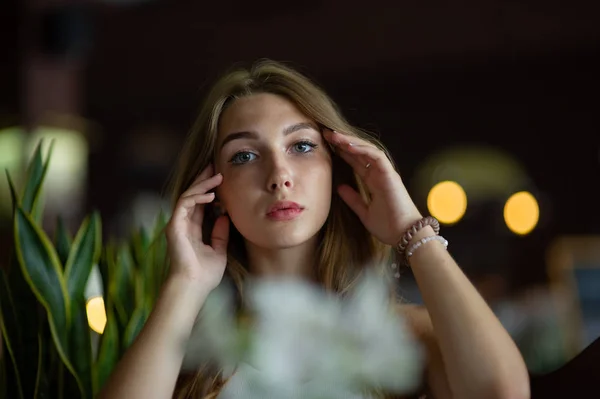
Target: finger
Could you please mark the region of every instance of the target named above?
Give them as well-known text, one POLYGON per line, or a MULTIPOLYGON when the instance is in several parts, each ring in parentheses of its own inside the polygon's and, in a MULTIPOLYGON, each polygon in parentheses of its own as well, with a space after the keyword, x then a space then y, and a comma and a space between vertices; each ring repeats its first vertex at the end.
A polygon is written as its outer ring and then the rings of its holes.
POLYGON ((337 149, 342 149, 342 151, 336 151, 336 154, 346 161, 362 178, 364 170, 365 162, 357 157, 345 148, 349 143, 348 141, 342 142, 341 139, 342 134, 337 132, 330 129, 325 129, 323 135, 328 141, 332 145, 337 149))
POLYGON ((389 162, 384 152, 372 144, 365 141, 359 138, 347 135, 337 132, 332 132, 325 136, 336 146, 339 151, 337 151, 338 154, 348 161, 349 157, 343 157, 343 154, 352 154, 354 159, 358 160, 358 164, 355 162, 349 162, 361 176, 364 172, 364 168, 368 168, 374 165, 384 168, 389 162))
POLYGON ((367 171, 367 168, 365 168, 366 162, 360 157, 350 153, 341 151, 337 153, 341 158, 353 168, 353 170, 359 174, 359 176, 364 177, 367 171))
POLYGON ((362 168, 371 170, 375 169, 379 169, 382 171, 390 170, 387 167, 391 165, 386 155, 380 150, 370 145, 355 144, 346 146, 344 152, 349 154, 355 158, 361 160, 362 168))
POLYGON ((207 179, 214 174, 214 165, 211 163, 209 163, 200 173, 195 180, 205 180, 207 179))
POLYGON ((357 215, 364 225, 366 218, 368 210, 367 205, 364 200, 358 192, 351 187, 347 185, 340 185, 338 188, 338 193, 342 199, 357 215))
POLYGON ((219 173, 209 178, 196 182, 181 195, 181 199, 187 197, 200 194, 204 194, 208 191, 213 189, 222 183, 223 176, 219 173))
MULTIPOLYGON (((173 218, 178 221, 184 220, 190 216, 190 214, 197 210, 194 208, 198 205, 203 205, 210 202, 214 200, 216 194, 212 193, 201 194, 191 195, 186 197, 182 197, 177 203, 173 213, 173 218)), ((202 222, 202 217, 200 217, 200 225, 202 222)))
POLYGON ((212 163, 209 163, 194 179, 187 189, 188 189, 197 184, 198 182, 203 181, 209 178, 213 175, 214 175, 214 167, 212 163))
POLYGON ((218 217, 214 225, 211 237, 211 243, 213 248, 217 253, 222 255, 226 255, 229 235, 229 219, 227 215, 223 215, 218 217))
POLYGON ((358 137, 347 134, 341 132, 330 130, 324 130, 324 137, 331 143, 336 146, 342 147, 348 145, 349 143, 353 143, 357 145, 364 145, 373 146, 372 144, 358 137))
POLYGON ((194 187, 200 182, 204 181, 208 179, 212 176, 214 175, 214 167, 212 163, 209 163, 194 179, 192 182, 186 189, 182 195, 183 195, 187 192, 193 187, 194 187))
POLYGON ((376 147, 370 144, 363 144, 359 142, 350 141, 348 144, 341 146, 341 149, 346 152, 354 154, 366 156, 374 160, 379 159, 383 160, 387 158, 383 151, 376 147))
POLYGON ((385 174, 389 172, 389 163, 384 155, 382 159, 375 155, 367 154, 348 150, 350 151, 338 151, 337 154, 349 164, 353 168, 354 172, 364 180, 368 178, 369 174, 376 170, 379 173, 385 174))

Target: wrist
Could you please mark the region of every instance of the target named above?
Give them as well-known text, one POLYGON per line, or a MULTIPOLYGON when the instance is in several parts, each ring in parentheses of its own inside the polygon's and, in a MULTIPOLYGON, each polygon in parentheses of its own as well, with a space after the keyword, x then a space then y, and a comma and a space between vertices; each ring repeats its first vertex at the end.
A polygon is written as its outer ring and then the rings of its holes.
POLYGON ((179 303, 183 306, 188 308, 193 312, 197 313, 212 290, 212 287, 205 283, 200 279, 192 278, 185 274, 179 273, 171 273, 165 281, 161 295, 170 298, 174 302, 179 303))
POLYGON ((172 284, 180 285, 182 289, 189 286, 211 292, 216 286, 210 281, 211 279, 207 277, 205 272, 201 271, 189 270, 191 268, 179 267, 171 267, 167 277, 167 281, 172 281, 172 284))
POLYGON ((438 235, 440 228, 439 222, 434 217, 428 216, 421 219, 414 223, 411 227, 406 230, 401 238, 397 243, 396 248, 402 258, 405 257, 408 246, 412 243, 417 242, 422 238, 428 235, 438 235))
POLYGON ((415 263, 418 263, 420 258, 424 256, 431 260, 431 256, 432 254, 435 258, 437 253, 443 252, 445 257, 447 251, 448 241, 443 237, 436 234, 424 235, 420 238, 416 238, 413 243, 408 246, 406 253, 406 262, 410 267, 414 267, 415 263))
POLYGON ((425 226, 421 229, 416 232, 408 242, 407 248, 409 248, 415 243, 423 238, 431 236, 435 236, 437 235, 432 226, 426 225, 428 226, 425 226))

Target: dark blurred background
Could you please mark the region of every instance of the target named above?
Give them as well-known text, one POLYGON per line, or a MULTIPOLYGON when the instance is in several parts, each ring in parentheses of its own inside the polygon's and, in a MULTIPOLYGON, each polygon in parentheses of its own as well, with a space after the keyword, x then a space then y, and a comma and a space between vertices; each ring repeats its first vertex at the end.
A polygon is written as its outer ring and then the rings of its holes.
MULTIPOLYGON (((552 370, 600 335, 600 186, 600 2, 578 0, 559 1, 367 2, 304 1, 210 2, 175 0, 3 0, 0 17, 4 29, 0 41, 0 165, 18 174, 39 137, 57 137, 47 205, 50 215, 62 214, 74 227, 92 209, 101 211, 105 237, 121 237, 136 225, 150 223, 159 208, 169 206, 162 192, 182 141, 193 121, 208 84, 234 63, 247 63, 262 57, 288 62, 320 83, 333 97, 350 121, 379 135, 394 155, 399 170, 423 213, 434 213, 427 201, 430 190, 438 181, 453 180, 463 188, 468 202, 464 216, 442 228, 453 255, 491 303, 518 342, 532 370, 552 370), (532 231, 517 235, 506 226, 504 208, 509 196, 522 190, 533 194, 540 209, 532 231)), ((0 211, 0 247, 4 253, 10 249, 10 204, 5 181, 0 182, 0 211)), ((399 290, 411 301, 421 300, 409 271, 403 271, 399 290)), ((53 219, 48 217, 48 229, 53 229, 53 219)))

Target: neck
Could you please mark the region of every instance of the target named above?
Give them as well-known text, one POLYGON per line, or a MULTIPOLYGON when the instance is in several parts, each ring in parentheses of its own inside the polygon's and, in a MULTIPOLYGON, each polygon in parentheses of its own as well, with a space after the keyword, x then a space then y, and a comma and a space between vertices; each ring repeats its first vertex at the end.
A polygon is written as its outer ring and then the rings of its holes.
POLYGON ((273 277, 290 277, 304 279, 312 281, 316 279, 315 266, 316 268, 317 237, 314 238, 300 245, 286 248, 260 248, 246 241, 246 248, 249 264, 250 273, 256 276, 272 278, 273 277))

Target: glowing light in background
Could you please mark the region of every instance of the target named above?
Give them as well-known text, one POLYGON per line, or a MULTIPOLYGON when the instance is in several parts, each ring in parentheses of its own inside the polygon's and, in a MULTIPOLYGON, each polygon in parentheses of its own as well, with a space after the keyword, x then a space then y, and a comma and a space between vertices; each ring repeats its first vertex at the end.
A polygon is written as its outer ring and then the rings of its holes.
POLYGON ((457 183, 453 181, 443 181, 435 185, 429 192, 427 199, 427 203, 428 209, 431 215, 438 219, 440 223, 451 224, 458 222, 464 216, 467 206, 467 197, 463 188, 457 183))
POLYGON ((539 218, 539 209, 538 202, 532 194, 526 191, 522 191, 514 194, 506 201, 504 209, 504 219, 507 226, 513 233, 520 235, 525 235, 531 232, 537 225, 539 218))
POLYGON ((102 334, 104 330, 107 320, 103 298, 100 296, 94 297, 88 300, 86 304, 86 308, 88 323, 91 329, 97 333, 102 334))
POLYGON ((468 193, 469 205, 485 203, 490 201, 495 202, 499 200, 503 203, 510 195, 524 187, 533 187, 535 184, 519 161, 512 155, 495 147, 463 144, 451 147, 432 153, 419 164, 411 181, 411 190, 419 200, 425 202, 428 194, 432 187, 439 182, 448 181, 459 182, 464 191, 468 193))
POLYGON ((22 156, 21 154, 25 141, 23 131, 19 126, 0 130, 0 166, 5 167, 21 167, 22 156))
POLYGON ((93 265, 92 269, 85 288, 84 295, 87 301, 86 311, 87 310, 88 323, 91 329, 98 333, 102 334, 106 321, 106 314, 103 299, 103 286, 102 277, 98 265, 93 265))

